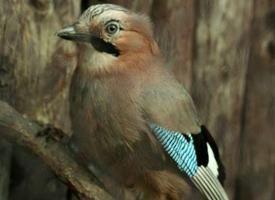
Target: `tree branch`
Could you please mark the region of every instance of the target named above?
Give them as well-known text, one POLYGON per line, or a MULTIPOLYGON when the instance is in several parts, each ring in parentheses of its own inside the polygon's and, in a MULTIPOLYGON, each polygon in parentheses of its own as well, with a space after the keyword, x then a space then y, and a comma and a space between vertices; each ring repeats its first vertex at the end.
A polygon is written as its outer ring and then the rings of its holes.
POLYGON ((60 143, 56 142, 47 143, 45 137, 37 137, 36 134, 42 130, 42 127, 36 123, 18 113, 18 112, 6 103, 0 100, 0 136, 5 138, 14 143, 24 146, 28 148, 42 159, 57 175, 64 182, 71 188, 74 189, 81 199, 94 200, 114 200, 106 191, 96 184, 96 178, 92 176, 92 174, 88 172, 84 169, 73 159, 69 150, 60 143))

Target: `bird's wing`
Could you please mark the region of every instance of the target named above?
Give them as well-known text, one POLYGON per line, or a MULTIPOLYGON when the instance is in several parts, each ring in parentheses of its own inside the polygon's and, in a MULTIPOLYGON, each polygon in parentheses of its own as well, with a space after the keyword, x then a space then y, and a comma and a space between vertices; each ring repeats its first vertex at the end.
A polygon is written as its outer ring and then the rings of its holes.
POLYGON ((157 80, 147 84, 143 96, 143 107, 144 117, 149 127, 163 148, 163 149, 175 163, 180 171, 188 176, 197 188, 210 200, 227 200, 228 198, 221 184, 225 176, 224 169, 219 156, 218 148, 210 134, 205 127, 200 124, 191 98, 181 85, 174 80, 171 76, 160 73, 157 80))
POLYGON ((224 176, 223 166, 220 160, 218 150, 216 145, 213 139, 207 130, 203 125, 201 128, 201 132, 198 134, 186 133, 182 133, 164 128, 156 124, 152 123, 149 125, 152 131, 155 135, 157 139, 162 145, 163 148, 166 152, 175 162, 179 170, 187 175, 197 188, 210 200, 227 200, 228 198, 221 184, 223 182, 224 176))

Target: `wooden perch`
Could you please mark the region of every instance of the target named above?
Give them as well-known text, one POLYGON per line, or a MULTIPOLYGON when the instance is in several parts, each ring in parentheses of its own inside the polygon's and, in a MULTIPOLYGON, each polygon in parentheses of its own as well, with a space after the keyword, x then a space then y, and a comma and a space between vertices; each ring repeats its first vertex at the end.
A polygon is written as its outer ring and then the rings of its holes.
POLYGON ((24 146, 28 148, 42 159, 57 175, 64 182, 71 188, 75 190, 78 195, 81 199, 94 200, 114 200, 106 191, 96 184, 96 178, 92 176, 92 174, 88 172, 84 169, 73 159, 72 154, 65 146, 60 143, 56 142, 47 142, 44 137, 37 137, 36 134, 42 130, 42 127, 36 123, 24 117, 20 114, 13 108, 6 103, 0 100, 0 137, 3 137, 14 143, 24 146))

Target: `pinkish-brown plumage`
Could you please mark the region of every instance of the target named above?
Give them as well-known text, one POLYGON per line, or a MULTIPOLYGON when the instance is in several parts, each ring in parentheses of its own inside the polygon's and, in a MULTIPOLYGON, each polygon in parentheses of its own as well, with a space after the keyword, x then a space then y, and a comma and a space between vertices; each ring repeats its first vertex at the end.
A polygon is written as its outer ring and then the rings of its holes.
POLYGON ((132 12, 121 7, 109 4, 104 4, 90 7, 71 28, 65 28, 58 35, 66 39, 81 41, 79 45, 80 49, 79 62, 71 83, 70 100, 70 111, 73 131, 72 142, 77 153, 85 164, 100 171, 99 176, 108 177, 120 187, 130 190, 142 199, 155 200, 173 200, 188 199, 191 190, 185 175, 178 170, 175 164, 165 152, 147 124, 152 122, 166 128, 184 133, 188 132, 197 133, 201 131, 200 124, 192 100, 184 89, 169 72, 165 70, 158 46, 153 37, 150 19, 132 12), (118 23, 120 29, 113 33, 118 23), (105 27, 109 23, 113 23, 113 27, 105 27))

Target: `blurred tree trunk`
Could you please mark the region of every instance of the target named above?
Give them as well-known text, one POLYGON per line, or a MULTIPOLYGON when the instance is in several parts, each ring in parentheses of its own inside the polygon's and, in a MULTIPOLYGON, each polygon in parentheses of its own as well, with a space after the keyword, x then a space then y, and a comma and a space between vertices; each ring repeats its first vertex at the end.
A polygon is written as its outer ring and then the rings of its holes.
POLYGON ((238 181, 238 199, 258 199, 271 200, 275 199, 275 133, 274 129, 275 121, 275 40, 275 0, 254 1, 253 24, 252 28, 251 45, 249 64, 246 79, 246 89, 244 97, 245 103, 243 109, 243 125, 241 135, 241 156, 238 181))
MULTIPOLYGON (((14 106, 18 111, 27 115, 33 119, 41 121, 45 123, 51 123, 69 132, 68 106, 67 100, 68 85, 72 73, 76 64, 76 48, 70 43, 61 41, 55 36, 55 32, 62 26, 75 20, 79 14, 80 10, 80 0, 31 0, 27 1, 13 0, 8 1, 0 1, 0 39, 1 43, 0 50, 0 96, 1 100, 5 100, 14 106)), ((0 182, 0 200, 4 199, 1 188, 10 186, 10 199, 25 199, 29 200, 36 199, 49 199, 58 200, 65 199, 66 187, 59 181, 56 178, 42 162, 31 153, 20 147, 14 147, 11 168, 11 179, 9 185, 9 172, 6 168, 9 164, 11 158, 8 152, 9 147, 0 146, 4 148, 1 152, 0 172, 2 184, 0 182), (5 173, 5 177, 1 175, 5 173)))
MULTIPOLYGON (((227 171, 226 188, 232 199, 259 199, 270 200, 275 198, 275 158, 274 131, 272 127, 275 121, 275 65, 275 0, 250 0, 246 1, 232 0, 173 0, 169 1, 159 0, 34 0, 25 1, 12 0, 0 2, 0 99, 4 99, 13 105, 21 112, 35 119, 52 123, 68 132, 70 129, 67 96, 70 79, 76 64, 77 51, 71 43, 58 40, 54 33, 63 25, 73 22, 82 10, 86 9, 90 4, 105 3, 115 3, 149 15, 153 20, 156 38, 160 45, 167 62, 167 68, 173 72, 177 78, 191 93, 203 121, 209 128, 218 143, 227 171)), ((47 199, 65 199, 65 188, 54 177, 43 164, 27 152, 18 147, 14 147, 11 171, 11 199, 33 199, 40 197, 47 199)), ((10 164, 10 147, 2 147, 8 152, 5 157, 1 155, 0 174, 4 172, 10 164)), ((4 182, 0 177, 0 189, 6 187, 9 181, 7 175, 4 182)))
POLYGON ((234 197, 236 177, 238 173, 239 161, 240 133, 242 125, 241 119, 243 110, 245 86, 250 47, 250 34, 252 18, 252 1, 226 0, 221 1, 217 0, 202 1, 202 0, 197 2, 197 25, 196 30, 194 62, 193 71, 192 95, 204 122, 210 130, 219 146, 226 169, 227 178, 226 183, 227 190, 232 198, 234 197))
POLYGON ((3 200, 8 200, 9 192, 10 174, 11 153, 12 152, 11 147, 11 145, 5 141, 1 139, 0 140, 0 156, 1 154, 0 161, 0 199, 3 200))

